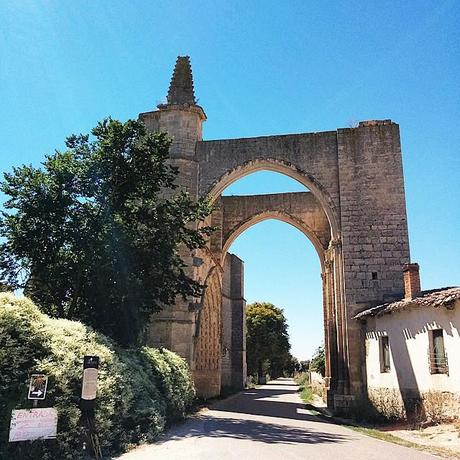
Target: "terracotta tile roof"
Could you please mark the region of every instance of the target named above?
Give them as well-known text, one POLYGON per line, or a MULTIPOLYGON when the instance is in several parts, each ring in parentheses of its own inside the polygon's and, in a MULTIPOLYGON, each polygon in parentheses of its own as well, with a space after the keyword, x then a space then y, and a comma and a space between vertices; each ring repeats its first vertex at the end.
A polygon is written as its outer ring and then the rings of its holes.
POLYGON ((411 308, 416 308, 437 307, 444 306, 445 308, 452 309, 454 304, 457 299, 460 299, 460 287, 448 287, 439 289, 425 291, 421 291, 416 297, 409 299, 404 299, 376 306, 363 311, 354 316, 355 319, 362 319, 369 316, 382 316, 382 315, 411 308))

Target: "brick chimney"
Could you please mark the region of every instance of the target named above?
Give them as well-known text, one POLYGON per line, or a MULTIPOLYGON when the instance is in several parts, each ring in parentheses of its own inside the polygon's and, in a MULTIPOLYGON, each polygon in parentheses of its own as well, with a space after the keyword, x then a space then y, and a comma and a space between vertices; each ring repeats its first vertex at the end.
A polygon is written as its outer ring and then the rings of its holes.
POLYGON ((415 297, 421 290, 419 271, 419 267, 418 263, 409 263, 404 265, 403 269, 404 285, 405 295, 405 299, 411 299, 415 297))

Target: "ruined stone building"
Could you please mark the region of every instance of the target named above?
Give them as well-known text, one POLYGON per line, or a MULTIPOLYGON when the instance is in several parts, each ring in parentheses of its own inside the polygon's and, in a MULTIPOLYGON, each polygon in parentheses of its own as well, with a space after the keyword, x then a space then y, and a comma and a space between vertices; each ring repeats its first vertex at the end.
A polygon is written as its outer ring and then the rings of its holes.
POLYGON ((356 128, 340 128, 332 131, 235 139, 203 140, 202 127, 206 117, 204 109, 197 105, 189 57, 178 57, 165 104, 160 104, 156 110, 139 114, 139 118, 151 131, 167 131, 172 138, 171 162, 180 168, 179 184, 196 198, 209 196, 216 207, 208 221, 217 228, 206 249, 183 255, 191 276, 208 286, 202 298, 191 302, 180 302, 155 316, 149 334, 149 344, 165 346, 185 357, 190 363, 199 395, 210 397, 219 394, 223 386, 243 387, 245 373, 243 264, 237 257, 227 253, 228 249, 237 236, 252 225, 269 218, 279 219, 296 227, 311 241, 318 255, 322 273, 325 344, 327 363, 328 404, 333 408, 345 408, 366 389, 366 375, 362 325, 353 318, 360 311, 396 298, 403 293, 402 266, 410 261, 399 129, 398 125, 390 120, 361 122, 356 128), (275 171, 286 175, 306 186, 309 192, 248 196, 221 197, 222 191, 234 181, 259 170, 275 171))

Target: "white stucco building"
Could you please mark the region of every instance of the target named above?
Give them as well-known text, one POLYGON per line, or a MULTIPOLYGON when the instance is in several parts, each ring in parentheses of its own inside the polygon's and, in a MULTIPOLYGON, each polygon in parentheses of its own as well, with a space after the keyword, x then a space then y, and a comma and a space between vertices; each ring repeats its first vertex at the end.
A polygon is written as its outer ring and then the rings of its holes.
POLYGON ((460 400, 460 287, 446 288, 428 291, 421 291, 418 264, 407 264, 404 268, 405 297, 399 301, 377 306, 359 313, 356 318, 365 322, 365 343, 367 388, 370 395, 377 390, 389 389, 399 391, 404 400, 420 400, 428 391, 448 392, 453 394, 455 399, 460 400))

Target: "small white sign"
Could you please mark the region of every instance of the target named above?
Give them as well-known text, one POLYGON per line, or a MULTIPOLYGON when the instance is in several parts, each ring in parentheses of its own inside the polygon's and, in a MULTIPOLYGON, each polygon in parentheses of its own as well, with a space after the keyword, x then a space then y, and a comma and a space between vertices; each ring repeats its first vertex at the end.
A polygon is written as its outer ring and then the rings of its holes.
POLYGON ((94 368, 86 368, 83 373, 82 396, 81 394, 82 399, 87 400, 92 400, 96 399, 97 389, 97 385, 98 369, 94 368))
POLYGON ((11 418, 9 438, 9 442, 14 442, 41 439, 51 439, 56 438, 57 432, 57 421, 58 419, 57 410, 53 408, 36 408, 34 409, 29 409, 13 410, 11 418))

